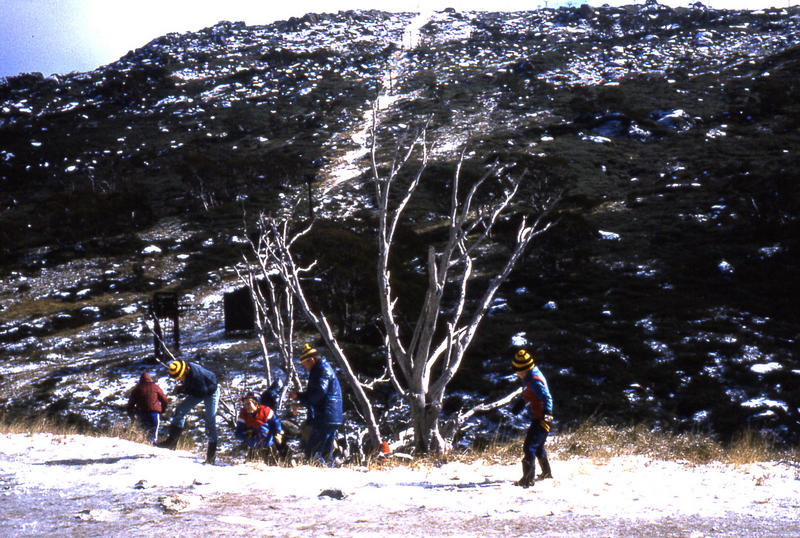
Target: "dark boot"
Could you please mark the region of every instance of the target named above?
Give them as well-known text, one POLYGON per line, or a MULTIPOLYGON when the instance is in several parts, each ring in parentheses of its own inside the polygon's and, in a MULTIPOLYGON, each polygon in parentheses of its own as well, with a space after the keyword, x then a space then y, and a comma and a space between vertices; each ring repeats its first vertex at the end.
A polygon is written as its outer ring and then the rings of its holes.
POLYGON ((215 461, 215 457, 217 448, 217 442, 209 442, 208 445, 206 458, 205 463, 214 465, 215 461))
POLYGON ((166 439, 156 444, 158 447, 172 449, 170 450, 175 450, 177 446, 178 442, 184 429, 174 425, 170 425, 168 435, 166 439))
POLYGON ((546 456, 543 457, 538 457, 537 459, 540 466, 543 472, 536 478, 540 480, 545 479, 553 479, 549 462, 546 456))
POLYGON ((530 459, 524 458, 522 462, 523 473, 521 478, 514 484, 526 488, 530 487, 535 481, 534 474, 535 476, 535 467, 530 459))

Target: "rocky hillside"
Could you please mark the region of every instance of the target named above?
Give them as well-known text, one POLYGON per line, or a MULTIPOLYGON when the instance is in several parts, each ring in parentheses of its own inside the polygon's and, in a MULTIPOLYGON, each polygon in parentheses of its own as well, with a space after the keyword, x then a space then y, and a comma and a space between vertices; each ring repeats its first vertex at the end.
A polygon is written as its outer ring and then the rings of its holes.
MULTIPOLYGON (((208 352, 234 386, 253 383, 257 347, 251 339, 224 335, 220 293, 235 285, 243 216, 303 202, 310 184, 317 214, 326 219, 315 242, 322 261, 345 281, 353 277, 334 260, 344 249, 369 261, 371 204, 363 184, 363 125, 376 97, 384 96, 382 148, 391 149, 396 135, 430 120, 429 134, 441 143, 426 178, 427 200, 415 207, 416 220, 408 223, 409 253, 439 216, 438 195, 450 175, 458 146, 469 140, 468 176, 496 160, 528 172, 525 195, 543 191, 564 194, 557 224, 511 277, 455 383, 449 409, 505 392, 509 388, 508 360, 517 344, 533 348, 556 396, 556 416, 564 423, 594 414, 620 421, 643 421, 667 428, 707 429, 725 435, 746 426, 767 429, 786 441, 797 442, 800 407, 798 216, 800 189, 796 180, 800 142, 800 11, 796 8, 752 12, 670 8, 654 3, 620 8, 564 8, 515 13, 440 12, 428 15, 363 12, 311 15, 262 27, 225 22, 195 33, 166 35, 98 70, 61 76, 21 75, 0 83, 0 343, 0 401, 9 413, 48 413, 97 424, 113 422, 140 370, 152 367, 150 340, 141 323, 153 291, 179 291, 184 350, 208 352)), ((347 299, 344 290, 330 289, 331 304, 353 301, 349 313, 336 316, 355 350, 374 349, 371 303, 347 299)), ((520 426, 503 410, 481 419, 485 430, 520 426)), ((412 274, 416 263, 411 253, 405 263, 412 274)))

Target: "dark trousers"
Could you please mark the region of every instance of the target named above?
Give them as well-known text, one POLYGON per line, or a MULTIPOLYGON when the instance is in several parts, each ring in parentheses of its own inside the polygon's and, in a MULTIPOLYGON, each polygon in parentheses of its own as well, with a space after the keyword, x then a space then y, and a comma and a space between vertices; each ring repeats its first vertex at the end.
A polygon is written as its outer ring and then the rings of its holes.
POLYGON ((305 444, 304 451, 306 459, 318 459, 324 464, 333 465, 333 451, 335 438, 338 431, 339 425, 312 425, 311 433, 305 444))
POLYGON ((151 444, 155 444, 158 437, 158 431, 160 423, 160 415, 156 412, 137 412, 139 422, 147 437, 151 444))
POLYGON ((528 429, 523 446, 524 458, 532 462, 534 461, 534 458, 546 458, 545 443, 549 433, 541 426, 539 420, 534 420, 528 429))

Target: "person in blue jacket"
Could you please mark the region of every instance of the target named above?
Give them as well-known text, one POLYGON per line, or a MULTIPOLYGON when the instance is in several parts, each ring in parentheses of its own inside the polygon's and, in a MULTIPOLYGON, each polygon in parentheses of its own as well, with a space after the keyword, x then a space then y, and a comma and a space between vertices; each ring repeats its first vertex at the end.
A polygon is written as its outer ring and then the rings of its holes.
POLYGON ((343 421, 342 396, 339 382, 331 366, 323 355, 309 344, 305 343, 300 356, 300 363, 309 374, 306 391, 299 393, 292 392, 288 395, 308 408, 308 422, 311 427, 310 435, 304 446, 304 452, 307 459, 315 458, 321 460, 323 464, 333 464, 333 452, 336 435, 343 421))
POLYGON ((181 360, 174 360, 169 365, 169 376, 183 385, 177 390, 187 395, 177 406, 170 427, 168 437, 157 446, 175 449, 179 439, 184 429, 186 415, 197 405, 202 402, 205 406, 205 426, 208 444, 206 463, 213 464, 215 460, 218 438, 216 423, 216 417, 219 399, 219 390, 216 375, 198 364, 181 360))
POLYGON ((531 486, 535 481, 535 459, 539 462, 542 472, 538 479, 552 478, 551 470, 545 448, 545 444, 553 419, 553 400, 546 379, 540 370, 535 364, 532 355, 523 349, 519 349, 512 360, 512 366, 523 385, 523 396, 526 408, 530 414, 532 421, 524 440, 522 465, 523 471, 522 478, 515 484, 526 488, 531 486))

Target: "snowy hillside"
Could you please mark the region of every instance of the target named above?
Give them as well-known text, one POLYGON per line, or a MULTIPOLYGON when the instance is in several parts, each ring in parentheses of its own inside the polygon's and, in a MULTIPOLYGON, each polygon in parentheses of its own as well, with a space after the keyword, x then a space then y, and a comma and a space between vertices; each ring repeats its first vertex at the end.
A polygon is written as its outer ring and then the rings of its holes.
POLYGON ((204 465, 196 454, 155 448, 119 439, 45 434, 1 434, 0 439, 0 506, 2 510, 1 536, 415 536, 721 536, 797 536, 800 532, 800 482, 797 468, 784 463, 762 463, 738 466, 714 464, 696 466, 629 456, 596 461, 590 458, 553 459, 554 479, 537 482, 531 490, 513 486, 519 467, 487 461, 477 464, 448 463, 434 468, 401 465, 371 468, 268 467, 262 464, 204 465))
MULTIPOLYGON (((381 108, 378 158, 387 163, 402 132, 429 121, 429 137, 439 142, 397 246, 397 272, 408 277, 393 290, 410 305, 397 304, 408 319, 415 320, 425 249, 443 239, 437 232, 446 215, 441 194, 451 179, 457 147, 470 143, 464 178, 480 177, 492 161, 525 175, 519 206, 492 238, 492 247, 476 261, 474 290, 482 288, 516 229, 510 223, 531 209, 527 196, 564 193, 557 223, 527 254, 500 290, 444 401, 445 416, 506 395, 516 381, 508 363, 517 346, 533 350, 555 396, 557 422, 566 427, 597 414, 617 424, 641 424, 667 431, 703 431, 726 440, 745 427, 796 445, 800 439, 800 355, 800 184, 796 181, 800 138, 800 6, 752 11, 715 10, 700 3, 678 9, 650 1, 622 7, 575 7, 501 13, 448 10, 418 14, 365 11, 313 14, 260 27, 225 21, 196 32, 165 35, 93 72, 48 77, 30 73, 0 81, 0 412, 13 419, 42 416, 92 430, 112 429, 123 418, 127 393, 143 371, 149 371, 174 398, 174 385, 153 359, 153 338, 144 325, 155 293, 167 291, 179 295, 181 358, 204 356, 202 362, 220 377, 228 403, 246 391, 266 389, 258 339, 225 331, 224 294, 240 285, 234 267, 241 259, 243 221, 263 211, 315 207, 319 217, 312 243, 322 286, 316 292, 352 361, 365 370, 382 361, 383 336, 373 327, 380 313, 374 282, 375 213, 369 184, 367 135, 374 100, 381 108)), ((472 418, 470 433, 456 442, 517 436, 525 424, 505 408, 472 418)), ((376 395, 378 416, 392 410, 398 396, 390 390, 376 395)), ((363 425, 350 407, 344 433, 354 436, 363 425)), ((394 442, 408 424, 383 424, 384 434, 394 442)), ((318 338, 298 319, 302 339, 318 338)))

